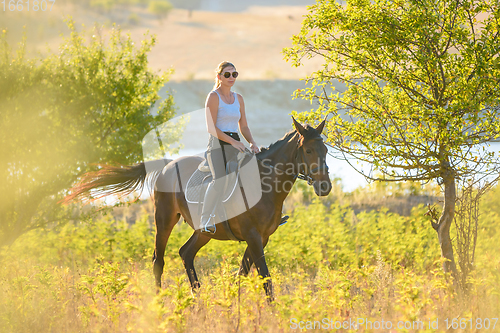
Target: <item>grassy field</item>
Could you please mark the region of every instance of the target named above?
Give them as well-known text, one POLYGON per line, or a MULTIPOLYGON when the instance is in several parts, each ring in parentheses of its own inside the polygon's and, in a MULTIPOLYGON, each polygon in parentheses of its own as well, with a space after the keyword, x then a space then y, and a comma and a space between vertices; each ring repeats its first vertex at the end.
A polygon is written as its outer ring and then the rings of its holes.
MULTIPOLYGON (((195 295, 191 290, 177 251, 193 231, 184 223, 174 229, 168 244, 162 292, 156 294, 151 260, 154 236, 150 204, 132 206, 88 222, 77 222, 60 227, 34 230, 22 236, 10 248, 0 248, 0 332, 284 332, 315 329, 361 332, 423 332, 445 331, 448 325, 456 326, 456 332, 499 332, 500 324, 494 320, 500 316, 500 261, 499 257, 500 189, 495 189, 484 198, 473 271, 466 292, 456 293, 450 278, 442 273, 437 235, 431 227, 425 208, 413 204, 438 200, 431 190, 417 197, 411 188, 382 186, 359 189, 352 193, 343 193, 338 183, 327 198, 318 199, 300 183, 284 204, 291 220, 274 234, 265 250, 275 289, 276 300, 271 306, 266 302, 261 280, 253 269, 249 277, 238 277, 236 273, 245 248, 243 243, 213 241, 199 252, 196 263, 202 287, 195 295)), ((214 67, 222 60, 233 60, 241 74, 239 90, 244 93, 248 109, 255 111, 249 119, 268 106, 285 110, 310 108, 291 101, 290 92, 304 83, 298 81, 320 65, 316 58, 301 68, 293 68, 283 60, 281 49, 291 44, 290 37, 299 32, 305 7, 277 6, 272 7, 252 7, 236 13, 197 11, 190 17, 185 9, 175 9, 162 22, 142 7, 119 8, 111 12, 99 11, 71 4, 57 5, 52 13, 0 12, 0 29, 9 31, 9 42, 18 43, 25 30, 31 53, 57 49, 61 41, 60 33, 67 34, 64 16, 71 13, 78 24, 105 26, 100 30, 105 35, 115 21, 139 43, 147 29, 158 37, 156 46, 148 58, 151 68, 165 71, 172 67, 176 70, 169 87, 174 89, 178 108, 197 109, 210 89, 214 67)), ((267 120, 273 127, 262 128, 262 136, 278 131, 273 125, 291 120, 274 121, 267 120)))
MULTIPOLYGON (((266 247, 266 257, 274 283, 276 303, 267 305, 261 282, 254 269, 248 278, 238 277, 236 273, 245 247, 243 243, 213 241, 200 251, 196 263, 202 287, 196 295, 192 293, 177 251, 193 231, 184 223, 174 229, 167 250, 162 292, 156 296, 151 259, 154 233, 147 212, 140 213, 135 224, 129 224, 122 213, 117 221, 111 214, 88 223, 69 224, 58 229, 36 230, 25 235, 11 247, 0 252, 0 332, 296 332, 299 327, 333 330, 345 321, 349 332, 421 332, 444 331, 447 322, 468 327, 456 332, 499 331, 500 323, 493 327, 500 312, 500 262, 498 258, 498 228, 500 209, 497 189, 484 198, 475 267, 467 294, 458 294, 453 291, 449 278, 442 273, 436 234, 430 226, 422 206, 414 208, 410 216, 401 216, 385 208, 355 213, 350 205, 355 199, 352 194, 333 193, 325 199, 317 199, 303 186, 297 186, 289 199, 295 200, 290 222, 279 228, 266 247), (387 329, 390 323, 392 330, 376 329, 377 325, 387 329)), ((363 195, 381 196, 381 188, 366 188, 363 195)))

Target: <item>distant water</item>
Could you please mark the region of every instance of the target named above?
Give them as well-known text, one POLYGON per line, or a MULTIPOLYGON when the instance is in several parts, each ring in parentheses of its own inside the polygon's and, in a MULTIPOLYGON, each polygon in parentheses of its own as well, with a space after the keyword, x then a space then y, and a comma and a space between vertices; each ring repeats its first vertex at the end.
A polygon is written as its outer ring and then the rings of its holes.
MULTIPOLYGON (((239 81, 233 90, 239 93, 244 97, 248 122, 254 138, 259 146, 268 146, 279 139, 292 128, 292 122, 290 114, 292 110, 300 112, 311 110, 315 106, 304 100, 292 100, 291 94, 298 88, 303 88, 303 82, 296 80, 283 80, 263 81, 239 81)), ((178 82, 168 82, 163 93, 168 89, 173 93, 178 115, 189 115, 189 123, 186 127, 181 142, 183 147, 178 155, 171 157, 204 154, 208 140, 208 134, 206 130, 204 111, 204 105, 207 94, 213 88, 213 82, 206 80, 193 80, 178 82)), ((366 179, 352 168, 347 162, 328 156, 327 161, 331 177, 341 178, 344 191, 350 191, 367 184, 366 179)), ((490 143, 489 151, 500 152, 500 142, 490 143)), ((354 161, 355 166, 366 172, 370 172, 370 165, 359 165, 354 161)))
MULTIPOLYGON (((292 120, 290 114, 292 110, 300 112, 314 108, 308 101, 298 99, 293 100, 291 96, 296 89, 304 88, 304 83, 298 80, 253 80, 245 81, 241 80, 234 86, 233 91, 240 93, 244 99, 247 118, 253 137, 259 145, 267 146, 279 139, 287 132, 292 129, 292 120)), ((206 97, 213 87, 213 82, 208 80, 193 80, 178 82, 168 82, 165 87, 173 93, 178 115, 187 113, 204 108, 206 97)), ((185 139, 186 146, 196 149, 205 149, 207 137, 204 114, 200 114, 201 123, 196 126, 200 133, 190 133, 185 139)))
MULTIPOLYGON (((254 80, 250 81, 238 81, 233 90, 241 94, 244 98, 247 117, 252 134, 258 145, 266 147, 282 137, 294 127, 290 114, 292 110, 299 112, 311 110, 314 106, 310 102, 298 99, 293 100, 291 96, 296 89, 305 87, 303 82, 298 80, 254 80)), ((170 157, 204 154, 208 140, 208 134, 206 130, 204 111, 204 105, 206 97, 213 87, 213 82, 206 80, 193 80, 178 82, 168 82, 162 91, 163 95, 167 89, 173 93, 178 116, 189 115, 189 123, 186 127, 180 143, 183 147, 178 154, 170 157)), ((365 179, 351 168, 347 163, 328 156, 327 163, 330 169, 330 176, 341 178, 345 191, 351 191, 360 186, 366 185, 365 179)))
POLYGON ((178 8, 187 8, 191 7, 192 9, 197 10, 220 12, 241 12, 246 10, 250 7, 261 6, 265 7, 272 6, 303 6, 303 7, 314 4, 315 0, 247 0, 243 1, 225 0, 198 0, 196 1, 192 0, 188 2, 184 0, 171 0, 173 5, 178 8))

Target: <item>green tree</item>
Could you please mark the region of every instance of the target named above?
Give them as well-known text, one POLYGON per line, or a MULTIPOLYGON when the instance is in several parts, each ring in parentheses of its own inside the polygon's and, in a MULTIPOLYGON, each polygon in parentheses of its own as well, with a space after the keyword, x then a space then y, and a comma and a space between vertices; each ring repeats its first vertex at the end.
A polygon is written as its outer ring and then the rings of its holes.
POLYGON ((130 37, 123 37, 119 29, 112 29, 108 40, 104 40, 97 29, 88 42, 84 41, 83 33, 77 33, 73 24, 69 22, 70 36, 61 45, 58 51, 42 59, 28 59, 25 53, 26 39, 21 43, 16 53, 7 45, 5 29, 0 38, 0 179, 0 246, 12 243, 21 234, 33 228, 60 223, 79 215, 57 204, 82 172, 96 169, 95 163, 111 163, 130 164, 142 161, 142 138, 152 129, 173 116, 173 99, 170 95, 160 104, 156 116, 151 113, 152 107, 160 98, 158 92, 168 77, 168 73, 156 73, 148 68, 147 54, 155 42, 155 37, 149 37, 137 47, 130 37))
POLYGON ((168 17, 167 16, 173 8, 172 4, 169 1, 165 0, 154 0, 149 3, 148 10, 152 13, 156 15, 160 21, 161 22, 164 18, 168 17))
POLYGON ((201 5, 201 0, 171 0, 171 2, 175 8, 186 9, 188 12, 188 18, 191 18, 192 16, 193 11, 199 9, 201 5))
POLYGON ((310 85, 295 95, 318 102, 318 107, 306 116, 311 121, 327 114, 332 115, 325 131, 329 143, 347 159, 353 158, 371 164, 377 172, 363 173, 370 180, 438 182, 442 186, 444 201, 442 213, 432 225, 438 234, 442 256, 446 258, 443 267, 446 272, 457 273, 449 231, 455 215, 456 181, 474 174, 492 172, 496 157, 490 152, 479 149, 481 145, 498 138, 500 126, 498 115, 499 98, 499 2, 490 0, 350 0, 341 5, 335 1, 317 0, 303 22, 301 32, 293 37, 293 47, 284 50, 286 59, 299 67, 305 58, 322 57, 324 65, 305 79, 310 85), (344 91, 334 91, 342 85, 344 91))

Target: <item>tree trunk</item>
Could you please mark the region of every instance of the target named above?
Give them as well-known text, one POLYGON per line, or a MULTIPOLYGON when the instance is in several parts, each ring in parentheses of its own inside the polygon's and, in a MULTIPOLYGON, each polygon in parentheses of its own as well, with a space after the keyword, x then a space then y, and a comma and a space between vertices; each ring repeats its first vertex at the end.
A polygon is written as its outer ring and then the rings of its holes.
POLYGON ((457 278, 457 273, 452 244, 450 236, 450 228, 454 218, 456 197, 456 187, 454 175, 448 173, 443 177, 444 183, 444 203, 442 215, 440 216, 436 230, 438 234, 439 243, 441 248, 441 256, 447 260, 443 264, 443 270, 447 273, 451 273, 454 278, 457 278))

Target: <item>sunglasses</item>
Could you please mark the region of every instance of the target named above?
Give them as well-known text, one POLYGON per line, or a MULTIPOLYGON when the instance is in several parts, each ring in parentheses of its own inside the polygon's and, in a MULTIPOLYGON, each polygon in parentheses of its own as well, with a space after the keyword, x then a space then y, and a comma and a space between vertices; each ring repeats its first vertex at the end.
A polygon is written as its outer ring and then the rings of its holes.
POLYGON ((234 71, 236 72, 232 72, 232 74, 230 72, 226 72, 222 75, 226 78, 228 78, 232 75, 234 77, 232 78, 237 78, 238 76, 238 72, 234 71))

